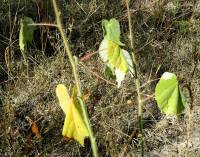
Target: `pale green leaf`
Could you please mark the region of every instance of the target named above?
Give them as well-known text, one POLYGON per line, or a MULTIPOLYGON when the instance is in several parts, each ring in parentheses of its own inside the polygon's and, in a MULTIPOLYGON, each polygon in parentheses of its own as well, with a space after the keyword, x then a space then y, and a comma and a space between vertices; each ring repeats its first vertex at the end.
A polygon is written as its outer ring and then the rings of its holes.
POLYGON ((118 83, 118 88, 121 84, 121 80, 122 82, 124 79, 125 74, 130 70, 130 71, 134 71, 131 69, 133 69, 132 62, 130 56, 128 52, 120 48, 120 46, 114 42, 105 38, 101 43, 99 49, 99 53, 101 58, 116 76, 116 79, 118 83))
POLYGON ((155 94, 155 98, 159 107, 161 111, 168 115, 178 115, 184 110, 187 105, 187 104, 183 95, 179 87, 176 75, 172 73, 166 72, 162 75, 162 76, 156 87, 155 94))
POLYGON ((120 38, 120 26, 118 20, 117 20, 113 18, 114 19, 109 20, 111 21, 106 20, 102 20, 102 24, 103 30, 104 38, 108 38, 107 39, 112 41, 119 45, 123 46, 125 44, 121 43, 120 38))
POLYGON ((28 44, 26 43, 30 43, 31 44, 33 39, 33 35, 35 28, 35 27, 28 24, 32 24, 34 23, 32 19, 28 17, 23 17, 25 18, 21 18, 20 21, 20 28, 19 39, 19 43, 20 49, 25 60, 25 53, 24 53, 26 45, 28 44))
POLYGON ((116 81, 118 82, 118 88, 121 84, 121 83, 124 79, 125 75, 128 71, 133 72, 133 66, 131 58, 129 53, 125 50, 120 47, 120 46, 125 45, 120 42, 120 27, 119 22, 115 19, 111 19, 110 21, 106 20, 103 20, 102 23, 103 30, 104 34, 104 38, 100 45, 99 49, 99 53, 101 58, 106 64, 106 66, 108 66, 112 72, 113 75, 114 73, 116 77, 116 81))
MULTIPOLYGON (((126 73, 128 71, 129 67, 129 64, 132 64, 131 62, 128 63, 126 59, 130 59, 130 56, 126 51, 122 49, 121 49, 119 45, 107 39, 104 39, 101 43, 99 49, 99 53, 102 60, 112 69, 116 68, 126 73), (129 57, 127 57, 128 55, 129 55, 129 57)), ((131 66, 133 65, 130 65, 131 66)))

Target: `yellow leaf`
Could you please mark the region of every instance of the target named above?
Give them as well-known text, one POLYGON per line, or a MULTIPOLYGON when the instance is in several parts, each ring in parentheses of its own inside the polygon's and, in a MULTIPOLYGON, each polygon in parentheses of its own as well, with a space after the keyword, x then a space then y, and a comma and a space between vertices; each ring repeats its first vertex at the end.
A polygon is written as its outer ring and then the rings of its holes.
POLYGON ((76 139, 83 147, 84 145, 84 139, 89 136, 89 133, 87 128, 83 120, 80 107, 78 103, 77 96, 76 88, 74 87, 72 95, 72 97, 69 96, 68 91, 65 85, 61 84, 59 84, 56 89, 56 94, 59 100, 59 103, 61 107, 66 115, 62 133, 64 137, 76 139))
POLYGON ((67 105, 68 107, 67 103, 68 105, 70 100, 71 101, 70 97, 68 93, 68 91, 65 85, 61 84, 59 84, 58 86, 57 84, 56 90, 56 94, 58 98, 59 102, 59 104, 66 115, 67 111, 67 105))

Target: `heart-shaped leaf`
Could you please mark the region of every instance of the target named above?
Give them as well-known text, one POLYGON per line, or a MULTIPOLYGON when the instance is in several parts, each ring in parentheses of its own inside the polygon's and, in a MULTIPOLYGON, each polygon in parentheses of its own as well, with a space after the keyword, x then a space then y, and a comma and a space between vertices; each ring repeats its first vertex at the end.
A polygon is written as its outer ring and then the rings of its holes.
POLYGON ((167 115, 178 115, 184 110, 187 105, 186 101, 179 87, 179 86, 176 75, 172 73, 166 72, 162 75, 162 76, 156 87, 155 94, 155 98, 157 102, 158 106, 162 112, 163 112, 167 115))

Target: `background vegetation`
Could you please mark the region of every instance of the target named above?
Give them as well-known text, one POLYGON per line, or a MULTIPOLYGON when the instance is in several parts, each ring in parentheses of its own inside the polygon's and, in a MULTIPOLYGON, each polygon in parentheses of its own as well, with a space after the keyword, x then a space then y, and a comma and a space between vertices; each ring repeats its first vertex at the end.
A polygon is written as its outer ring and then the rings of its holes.
MULTIPOLYGON (((142 91, 145 99, 144 112, 144 125, 145 147, 146 156, 200 156, 200 78, 200 8, 200 2, 196 0, 187 1, 183 0, 148 0, 141 1, 130 1, 135 41, 137 51, 136 55, 139 65, 141 82, 146 82, 142 86, 142 91), (162 116, 153 98, 156 81, 166 70, 177 74, 181 85, 191 107, 191 113, 188 109, 179 118, 162 116)), ((63 139, 61 132, 64 119, 64 115, 58 105, 58 101, 55 95, 55 88, 58 83, 64 83, 69 86, 73 84, 70 64, 65 54, 61 37, 55 27, 43 26, 38 26, 35 31, 33 44, 28 46, 26 54, 29 62, 29 70, 24 63, 18 45, 20 18, 24 16, 31 17, 37 23, 55 23, 53 8, 50 0, 0 0, 0 7, 0 114, 0 156, 91 156, 91 148, 87 139, 84 148, 75 142, 63 139)), ((128 34, 128 23, 125 3, 121 0, 58 0, 61 11, 66 34, 68 36, 72 52, 83 61, 78 67, 84 94, 87 99, 87 104, 98 146, 101 156, 137 156, 139 152, 139 147, 137 123, 137 114, 136 95, 133 81, 129 75, 118 90, 114 81, 105 77, 103 73, 103 65, 97 53, 88 59, 84 60, 85 56, 97 51, 103 36, 101 25, 102 19, 116 18, 121 22, 122 40, 126 45, 126 49, 130 49, 128 34)))

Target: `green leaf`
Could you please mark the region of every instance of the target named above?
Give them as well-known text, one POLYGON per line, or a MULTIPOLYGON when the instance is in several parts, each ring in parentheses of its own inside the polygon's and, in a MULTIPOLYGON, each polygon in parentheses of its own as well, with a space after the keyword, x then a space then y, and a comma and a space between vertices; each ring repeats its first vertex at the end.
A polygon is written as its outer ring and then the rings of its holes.
POLYGON ((120 40, 120 26, 118 20, 117 20, 113 18, 114 19, 109 20, 111 21, 105 20, 102 21, 102 26, 103 30, 104 38, 108 38, 107 39, 112 41, 119 45, 123 46, 124 45, 120 40))
POLYGON ((29 43, 31 44, 33 39, 33 35, 35 28, 34 26, 30 26, 29 24, 33 24, 34 23, 32 19, 28 17, 23 17, 25 18, 21 18, 20 21, 20 27, 19 42, 20 49, 22 53, 24 60, 25 58, 25 48, 28 42, 29 43))
POLYGON ((99 53, 102 60, 107 63, 108 66, 112 69, 116 68, 125 73, 128 71, 129 67, 129 62, 128 64, 127 59, 128 58, 130 60, 128 57, 130 57, 129 53, 127 56, 127 51, 124 50, 120 48, 120 46, 112 41, 107 39, 104 39, 100 45, 99 49, 99 53))
POLYGON ((155 98, 159 107, 161 111, 167 115, 178 115, 184 110, 187 105, 186 101, 179 87, 179 86, 176 75, 172 73, 166 72, 162 75, 162 76, 156 87, 155 94, 155 98))
POLYGON ((120 87, 121 83, 124 79, 126 73, 129 71, 133 72, 133 66, 131 58, 129 53, 125 50, 120 47, 124 45, 120 40, 120 27, 119 22, 115 19, 111 19, 110 21, 106 20, 103 20, 102 23, 104 38, 100 45, 99 49, 99 53, 101 58, 106 64, 110 69, 113 75, 114 73, 116 77, 116 81, 118 82, 118 87, 120 87))
POLYGON ((70 97, 67 89, 65 85, 61 84, 59 84, 56 88, 56 94, 58 98, 60 107, 61 107, 65 114, 66 115, 62 133, 64 137, 72 138, 79 142, 83 147, 84 145, 84 139, 89 136, 89 133, 87 128, 84 122, 81 109, 79 104, 78 103, 77 95, 77 91, 75 87, 73 89, 72 97, 70 97))
POLYGON ((116 79, 118 83, 118 87, 120 87, 121 83, 124 79, 125 75, 129 70, 132 71, 133 67, 132 65, 131 58, 128 52, 122 49, 121 49, 119 45, 112 41, 107 39, 108 38, 104 38, 104 39, 101 43, 99 49, 99 53, 101 58, 116 76, 116 79))

